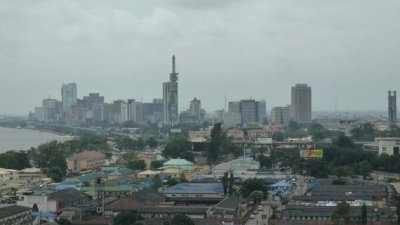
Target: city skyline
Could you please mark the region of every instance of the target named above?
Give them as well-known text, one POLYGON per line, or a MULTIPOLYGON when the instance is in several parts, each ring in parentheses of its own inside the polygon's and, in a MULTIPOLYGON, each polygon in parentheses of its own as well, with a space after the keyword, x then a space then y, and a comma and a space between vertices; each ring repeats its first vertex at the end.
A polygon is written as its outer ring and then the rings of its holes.
POLYGON ((209 112, 224 108, 226 95, 228 101, 243 99, 265 99, 268 111, 275 106, 282 106, 290 102, 290 87, 297 83, 306 83, 313 88, 313 110, 347 111, 362 110, 387 111, 387 90, 396 90, 396 85, 400 80, 400 63, 398 54, 400 35, 395 22, 400 18, 398 12, 400 2, 393 0, 382 2, 359 0, 349 2, 315 1, 300 2, 292 1, 272 1, 250 0, 245 3, 238 1, 222 1, 166 0, 144 1, 126 1, 100 2, 96 1, 24 2, 5 1, 0 3, 0 17, 8 18, 0 21, 0 31, 4 34, 0 38, 0 93, 1 115, 25 115, 48 96, 60 99, 60 84, 65 83, 75 83, 79 85, 78 98, 91 93, 101 93, 107 103, 117 99, 142 99, 146 102, 162 97, 160 86, 170 71, 169 55, 176 54, 179 59, 179 72, 184 75, 179 79, 179 111, 187 109, 192 98, 196 97, 202 100, 202 107, 209 112))

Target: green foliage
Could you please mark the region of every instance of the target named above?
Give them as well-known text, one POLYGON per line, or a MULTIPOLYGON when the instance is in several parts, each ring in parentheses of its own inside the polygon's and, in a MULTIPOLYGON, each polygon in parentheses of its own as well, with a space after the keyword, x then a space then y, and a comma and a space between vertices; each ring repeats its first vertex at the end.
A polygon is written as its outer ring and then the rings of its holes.
POLYGON ((70 221, 67 219, 63 217, 61 217, 57 220, 57 224, 62 225, 72 225, 71 221, 70 221))
POLYGON ((126 150, 131 151, 136 149, 137 148, 137 144, 136 141, 131 138, 127 136, 123 136, 113 140, 116 142, 117 146, 118 149, 122 150, 126 150))
POLYGON ((260 201, 264 198, 264 194, 263 191, 259 190, 255 190, 251 192, 249 196, 251 200, 252 199, 255 203, 257 203, 262 202, 260 201))
POLYGON ((178 215, 176 216, 171 220, 169 224, 172 225, 195 225, 194 221, 190 218, 186 216, 182 215, 178 215))
POLYGON ((131 160, 133 161, 129 161, 127 162, 127 166, 129 169, 136 170, 142 170, 146 168, 146 164, 144 160, 131 160))
POLYGON ((259 155, 258 158, 259 164, 260 162, 260 167, 271 168, 272 166, 272 160, 270 159, 271 158, 263 155, 259 155))
POLYGON ((307 133, 312 136, 313 141, 320 141, 331 136, 332 132, 331 132, 327 129, 322 126, 322 125, 318 123, 314 123, 307 129, 307 133))
POLYGON ((150 164, 151 169, 157 169, 163 166, 163 162, 159 160, 158 161, 156 160, 152 161, 151 162, 151 166, 150 164))
POLYGON ((355 147, 354 143, 351 138, 347 137, 342 134, 340 135, 333 140, 333 145, 340 147, 347 148, 353 148, 355 147))
POLYGON ((142 217, 132 212, 121 212, 115 217, 114 218, 114 225, 135 225, 139 224, 136 222, 142 220, 142 217))
POLYGON ((280 142, 284 141, 285 136, 284 135, 282 132, 276 132, 272 135, 272 139, 275 141, 279 141, 280 142))
POLYGON ((11 150, 0 154, 0 168, 5 168, 9 169, 22 170, 22 169, 31 167, 31 165, 29 161, 29 156, 27 152, 25 151, 17 151, 11 150))
POLYGON ((222 154, 223 150, 222 145, 226 136, 222 130, 222 123, 216 123, 211 131, 210 139, 211 138, 208 148, 207 155, 208 161, 212 164, 216 162, 222 154))
POLYGON ((154 176, 152 180, 152 185, 151 189, 155 191, 158 191, 159 188, 162 187, 162 180, 160 176, 160 174, 159 176, 158 174, 154 176))
POLYGON ((344 201, 342 201, 338 203, 335 210, 332 215, 332 220, 335 224, 339 224, 340 222, 344 222, 346 225, 349 221, 350 209, 350 205, 344 201))
POLYGON ((224 195, 227 195, 228 193, 228 173, 226 172, 222 178, 223 189, 224 195))
POLYGON ((51 142, 39 145, 37 149, 33 148, 29 151, 29 153, 33 162, 34 166, 35 166, 42 169, 41 170, 45 173, 47 173, 49 168, 54 167, 58 167, 63 174, 62 178, 63 177, 65 176, 67 167, 65 152, 64 146, 56 141, 51 142))
POLYGON ((231 196, 233 195, 234 187, 233 189, 233 185, 234 179, 232 171, 230 174, 228 186, 228 195, 231 196))
POLYGON ((56 166, 54 166, 50 168, 49 169, 47 173, 47 176, 52 179, 53 179, 54 182, 60 182, 64 179, 65 175, 65 171, 63 171, 60 167, 56 166))
POLYGON ((379 136, 378 132, 375 128, 373 124, 369 123, 365 123, 352 129, 351 132, 353 139, 359 141, 374 141, 374 138, 378 136, 379 136))
POLYGON ((367 224, 367 208, 365 204, 363 204, 361 214, 361 222, 363 225, 367 224))
POLYGON ((156 138, 155 137, 151 137, 147 139, 146 142, 146 143, 149 147, 154 148, 158 146, 158 142, 156 138))
POLYGON ((194 156, 191 150, 191 143, 185 137, 181 136, 176 136, 171 139, 164 149, 162 153, 164 157, 169 158, 182 158, 193 162, 194 160, 194 156))
POLYGON ((175 185, 180 183, 176 180, 177 179, 172 178, 168 180, 167 183, 168 187, 174 186, 175 185))
POLYGON ((243 182, 241 187, 241 191, 244 198, 249 197, 251 192, 256 191, 262 191, 265 197, 266 195, 267 197, 267 190, 266 185, 267 185, 265 180, 263 179, 254 178, 252 179, 248 179, 243 182))

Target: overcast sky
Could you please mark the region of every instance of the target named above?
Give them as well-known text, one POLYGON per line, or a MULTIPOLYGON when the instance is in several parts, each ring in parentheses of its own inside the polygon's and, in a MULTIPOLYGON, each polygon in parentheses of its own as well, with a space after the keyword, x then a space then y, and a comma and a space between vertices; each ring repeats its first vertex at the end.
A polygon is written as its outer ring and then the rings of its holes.
POLYGON ((387 110, 387 90, 400 89, 400 0, 190 0, 146 0, 108 1, 97 0, 39 1, 1 0, 0 8, 0 114, 26 113, 41 104, 41 100, 49 96, 60 99, 62 83, 77 82, 79 98, 91 92, 99 92, 109 102, 118 99, 136 98, 146 101, 162 97, 162 82, 168 81, 171 70, 171 55, 176 54, 179 77, 179 109, 186 109, 193 97, 200 98, 205 109, 211 111, 224 107, 224 95, 229 101, 247 98, 266 99, 268 109, 274 106, 283 106, 290 103, 290 88, 296 83, 307 83, 312 86, 313 110, 349 110, 387 110))

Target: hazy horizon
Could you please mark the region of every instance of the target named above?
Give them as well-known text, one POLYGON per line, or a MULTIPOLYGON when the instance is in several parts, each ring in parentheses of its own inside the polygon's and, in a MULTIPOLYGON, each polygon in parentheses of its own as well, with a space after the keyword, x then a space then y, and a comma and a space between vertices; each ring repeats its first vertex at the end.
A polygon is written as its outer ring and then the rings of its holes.
POLYGON ((227 101, 252 98, 266 100, 268 110, 275 106, 284 106, 290 103, 290 88, 297 83, 306 83, 312 87, 313 111, 387 111, 387 91, 396 89, 400 81, 400 31, 397 23, 400 19, 400 1, 352 0, 348 1, 310 0, 303 1, 289 0, 276 1, 270 0, 250 0, 246 1, 232 0, 201 0, 94 1, 34 1, 0 1, 0 96, 0 115, 26 114, 41 104, 41 100, 49 96, 61 100, 61 84, 75 82, 78 86, 78 97, 98 92, 109 102, 118 99, 133 98, 149 102, 154 98, 162 98, 162 83, 168 81, 171 70, 171 55, 176 54, 179 89, 179 110, 185 110, 194 97, 199 98, 208 112, 224 108, 226 95, 227 101))

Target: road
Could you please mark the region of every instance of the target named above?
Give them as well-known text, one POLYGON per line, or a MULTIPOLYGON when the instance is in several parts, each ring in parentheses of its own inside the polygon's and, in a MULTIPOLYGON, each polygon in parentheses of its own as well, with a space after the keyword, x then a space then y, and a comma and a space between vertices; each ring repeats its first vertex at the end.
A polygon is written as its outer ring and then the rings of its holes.
MULTIPOLYGON (((271 205, 272 201, 272 197, 270 194, 267 200, 268 201, 262 201, 261 204, 263 206, 263 210, 258 212, 254 219, 249 219, 246 223, 245 225, 268 225, 268 219, 270 216, 272 212, 271 205), (262 215, 266 215, 266 219, 262 219, 262 215)), ((258 208, 254 209, 257 210, 257 209, 258 208)))

